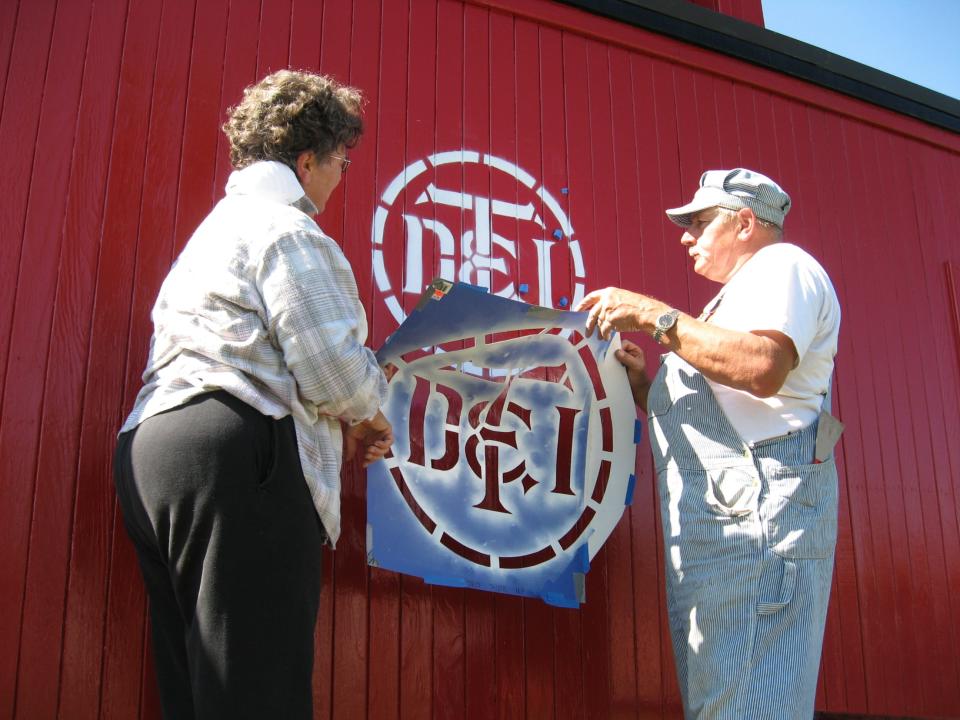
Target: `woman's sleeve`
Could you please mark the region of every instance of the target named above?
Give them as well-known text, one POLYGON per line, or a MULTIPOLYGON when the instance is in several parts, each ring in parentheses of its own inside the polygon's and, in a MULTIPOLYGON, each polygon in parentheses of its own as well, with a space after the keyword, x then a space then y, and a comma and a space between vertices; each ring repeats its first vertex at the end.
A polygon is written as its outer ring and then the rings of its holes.
POLYGON ((258 286, 265 305, 267 325, 272 341, 278 344, 288 368, 296 380, 302 397, 316 405, 320 412, 352 423, 372 417, 380 408, 386 396, 386 381, 371 350, 363 345, 366 338, 366 325, 352 270, 337 245, 318 233, 303 230, 284 234, 266 248, 258 269, 258 286))

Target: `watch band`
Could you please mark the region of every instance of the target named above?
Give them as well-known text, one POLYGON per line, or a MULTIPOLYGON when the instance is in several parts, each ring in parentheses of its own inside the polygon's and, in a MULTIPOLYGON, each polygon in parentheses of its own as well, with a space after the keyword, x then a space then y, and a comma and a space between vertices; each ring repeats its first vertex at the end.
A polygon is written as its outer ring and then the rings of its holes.
POLYGON ((652 337, 656 343, 660 343, 663 335, 675 326, 680 311, 672 309, 657 318, 655 331, 652 337))

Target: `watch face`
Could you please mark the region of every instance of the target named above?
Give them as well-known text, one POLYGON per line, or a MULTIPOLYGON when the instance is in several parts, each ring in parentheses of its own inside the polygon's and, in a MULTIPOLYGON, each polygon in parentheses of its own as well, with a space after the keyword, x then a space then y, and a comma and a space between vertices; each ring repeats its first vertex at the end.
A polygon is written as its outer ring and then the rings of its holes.
POLYGON ((657 326, 664 330, 669 329, 674 324, 675 320, 673 315, 669 313, 661 314, 657 319, 657 326))

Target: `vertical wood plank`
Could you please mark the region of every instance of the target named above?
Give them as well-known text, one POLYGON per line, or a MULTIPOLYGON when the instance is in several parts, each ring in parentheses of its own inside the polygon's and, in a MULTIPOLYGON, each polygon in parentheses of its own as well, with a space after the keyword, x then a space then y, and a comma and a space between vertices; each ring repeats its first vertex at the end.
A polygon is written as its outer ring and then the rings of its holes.
MULTIPOLYGON (((224 54, 222 60, 219 94, 218 127, 225 121, 227 109, 241 101, 243 89, 257 80, 257 55, 260 38, 259 27, 261 12, 261 0, 230 0, 227 21, 227 30, 224 54)), ((226 180, 231 170, 229 159, 229 144, 224 133, 217 132, 216 163, 211 193, 214 201, 222 197, 226 180)))
MULTIPOLYGON (((808 239, 803 233, 804 220, 808 210, 802 205, 803 199, 797 192, 797 160, 793 142, 794 138, 788 106, 776 96, 766 94, 758 104, 759 125, 763 128, 763 146, 767 171, 791 196, 793 203, 787 222, 790 229, 788 240, 807 249, 817 258, 821 258, 817 236, 808 239)), ((824 706, 837 690, 836 675, 823 672, 830 658, 830 645, 825 639, 835 636, 832 632, 836 614, 836 601, 828 605, 827 623, 831 625, 831 635, 825 634, 824 647, 821 657, 816 703, 817 708, 824 706), (834 692, 828 694, 828 688, 834 692)), ((836 581, 834 572, 833 588, 835 593, 836 581)))
MULTIPOLYGON (((319 644, 320 678, 328 706, 318 705, 315 711, 319 717, 338 717, 344 706, 357 717, 382 718, 399 717, 399 580, 397 574, 366 568, 364 483, 362 471, 352 470, 343 476, 351 500, 343 519, 345 536, 328 565, 334 572, 328 575, 322 600, 319 644), (361 588, 365 582, 366 607, 356 595, 346 607, 339 597, 341 588, 361 588), (339 658, 349 650, 358 660, 342 670, 339 658), (362 678, 345 678, 346 688, 339 688, 342 672, 364 674, 362 678), (360 696, 350 699, 340 691, 356 692, 359 687, 360 696), (351 651, 349 643, 366 645, 361 649, 351 651), (346 620, 346 635, 341 637, 341 621, 346 620)), ((375 348, 378 323, 370 266, 370 219, 373 215, 380 170, 376 162, 379 146, 381 33, 383 21, 381 6, 355 3, 346 14, 325 6, 321 72, 339 74, 339 79, 361 89, 369 102, 364 115, 364 135, 359 145, 349 153, 354 162, 342 183, 342 196, 333 198, 333 211, 320 218, 324 229, 331 233, 338 226, 342 235, 334 236, 342 245, 352 266, 372 330, 367 343, 375 348), (337 33, 345 33, 347 45, 341 45, 337 33), (331 226, 327 219, 331 214, 335 225, 331 226)))
POLYGON ((464 645, 465 657, 465 702, 464 717, 470 720, 479 720, 495 717, 498 703, 498 687, 496 683, 496 671, 497 661, 494 642, 495 634, 494 593, 466 592, 464 599, 465 635, 464 645))
MULTIPOLYGON (((2 113, 0 117, 0 140, 5 148, 12 148, 5 174, 0 174, 0 187, 6 200, 0 207, 0 218, 8 232, 9 241, 0 244, 0 356, 0 403, 9 360, 10 336, 21 257, 25 217, 32 167, 34 161, 45 73, 47 68, 56 4, 53 0, 28 4, 16 17, 17 23, 12 35, 9 61, 5 78, 2 113)), ((1 587, 11 587, 5 581, 1 587)))
MULTIPOLYGON (((14 693, 21 642, 26 585, 47 579, 56 587, 56 574, 43 578, 42 568, 29 567, 31 529, 36 501, 38 457, 43 418, 42 410, 51 350, 51 337, 66 208, 66 195, 74 165, 74 142, 90 11, 90 7, 60 5, 54 16, 46 76, 35 77, 38 87, 24 96, 20 84, 25 78, 19 65, 27 57, 17 52, 8 92, 24 101, 25 125, 0 121, 0 135, 6 144, 12 132, 35 132, 35 141, 23 146, 21 158, 23 174, 15 177, 19 188, 12 188, 10 226, 19 230, 10 244, 19 251, 19 263, 10 256, 11 265, 4 267, 11 284, 12 315, 0 330, 9 340, 9 356, 4 351, 5 373, 0 378, 3 387, 0 435, 0 504, 6 516, 0 538, 9 551, 2 553, 0 603, 4 615, 1 702, 13 711, 17 699, 14 693), (52 155, 38 165, 34 155, 40 147, 52 155)), ((37 27, 24 27, 23 42, 36 42, 45 55, 48 21, 41 6, 39 17, 24 12, 23 21, 39 20, 37 27)), ((7 104, 7 114, 20 112, 16 104, 7 104)), ((51 549, 46 545, 38 550, 40 557, 51 549)), ((26 685, 35 687, 33 678, 27 677, 26 685)), ((30 639, 36 618, 31 617, 30 639)), ((40 523, 48 518, 41 512, 40 523)))
POLYGON ((717 116, 717 132, 720 139, 720 154, 719 164, 715 167, 724 168, 732 168, 741 166, 739 136, 735 95, 733 82, 725 78, 714 78, 714 100, 717 116))
MULTIPOLYGON (((565 63, 562 33, 554 29, 518 20, 516 33, 518 153, 519 165, 535 173, 570 219, 574 239, 585 257, 589 257, 590 235, 572 218, 568 168, 572 155, 584 150, 570 143, 565 92, 565 63), (539 134, 539 142, 530 142, 539 134)), ((582 662, 581 613, 579 609, 551 609, 541 606, 537 619, 528 614, 526 626, 528 657, 539 657, 536 664, 540 669, 536 678, 528 668, 528 717, 581 718, 585 713, 582 662), (542 715, 535 711, 543 707, 542 715)), ((577 277, 573 256, 566 245, 556 245, 554 251, 547 304, 560 308, 561 298, 566 297, 571 305, 575 302, 575 281, 586 287, 590 271, 588 259, 584 266, 588 278, 577 277)), ((534 278, 538 286, 547 279, 541 275, 529 238, 522 238, 521 261, 522 283, 534 278)), ((557 226, 549 223, 538 239, 550 241, 557 226)), ((541 205, 538 210, 540 217, 553 219, 549 209, 541 205)), ((537 296, 526 301, 540 304, 537 296)))
POLYGON ((755 92, 748 86, 738 83, 733 85, 736 113, 738 137, 738 145, 740 152, 740 162, 743 167, 760 169, 763 162, 755 140, 759 131, 757 125, 755 106, 755 92))
MULTIPOLYGON (((439 86, 437 79, 440 64, 447 60, 437 53, 437 37, 440 30, 438 8, 414 3, 411 7, 409 34, 409 56, 406 135, 407 147, 407 163, 424 157, 433 151, 448 150, 436 146, 438 130, 436 125, 439 97, 446 89, 439 86)), ((434 586, 431 595, 433 605, 432 694, 429 711, 436 717, 465 717, 469 711, 467 637, 471 630, 466 623, 466 596, 476 591, 434 586)), ((423 286, 439 273, 439 252, 435 243, 423 256, 423 286)), ((488 640, 492 640, 492 625, 478 629, 486 631, 488 640)))
MULTIPOLYGON (((902 516, 893 499, 898 489, 892 482, 896 475, 895 465, 888 463, 895 454, 895 436, 886 393, 877 394, 874 389, 878 385, 887 388, 890 379, 877 376, 885 369, 872 367, 869 339, 854 331, 850 354, 857 370, 861 432, 864 448, 862 460, 865 474, 870 480, 871 490, 867 495, 877 592, 869 597, 863 591, 860 598, 871 603, 870 613, 876 625, 864 638, 865 646, 873 648, 870 659, 879 674, 870 705, 871 711, 887 713, 904 706, 907 690, 902 679, 907 672, 903 659, 914 651, 898 639, 907 631, 901 609, 909 571, 892 550, 905 540, 899 530, 902 516)), ((873 224, 859 223, 847 231, 843 244, 845 276, 855 296, 845 304, 847 327, 867 328, 872 314, 867 312, 880 298, 871 280, 872 253, 869 240, 873 224)), ((842 143, 842 156, 849 170, 841 179, 841 190, 855 215, 871 213, 859 196, 863 177, 860 147, 855 127, 845 120, 833 121, 831 130, 842 143)))
MULTIPOLYGON (((212 207, 218 194, 213 189, 220 129, 223 120, 220 113, 220 92, 225 52, 228 8, 227 0, 212 0, 197 4, 188 83, 188 91, 180 156, 180 177, 177 197, 174 248, 180 250, 212 207)), ((151 303, 159 286, 147 290, 151 303)), ((147 318, 137 316, 134 321, 137 327, 147 318)), ((238 102, 240 98, 235 96, 231 101, 238 102)), ((141 306, 140 302, 135 302, 135 308, 141 306)), ((143 366, 137 365, 136 373, 143 366)))
MULTIPOLYGON (((355 3, 354 13, 352 82, 362 88, 370 100, 365 116, 365 138, 353 154, 359 164, 357 171, 351 170, 346 193, 360 211, 355 220, 357 254, 350 259, 371 324, 370 346, 376 348, 395 327, 374 285, 371 258, 371 222, 379 195, 402 166, 403 158, 393 135, 392 112, 402 117, 402 109, 390 91, 390 86, 381 86, 381 51, 388 40, 382 36, 384 25, 379 6, 374 12, 355 3), (381 140, 380 126, 390 128, 389 137, 381 140)), ((400 718, 400 575, 371 567, 369 575, 369 657, 374 660, 368 664, 369 681, 367 717, 372 720, 400 718)))
MULTIPOLYGON (((162 66, 174 73, 172 77, 154 73, 159 58, 167 59, 163 44, 157 46, 157 25, 185 20, 188 30, 193 8, 185 7, 186 16, 157 16, 152 9, 138 4, 131 10, 133 21, 142 17, 148 30, 130 29, 119 89, 128 109, 140 113, 130 118, 118 117, 118 133, 130 133, 113 146, 111 178, 129 180, 131 193, 111 182, 107 189, 103 249, 114 247, 112 233, 126 226, 130 233, 116 238, 117 256, 103 254, 98 284, 109 297, 118 271, 124 273, 118 292, 128 293, 126 282, 131 273, 142 282, 135 285, 141 292, 119 306, 94 306, 94 316, 104 320, 93 325, 80 448, 65 626, 61 713, 73 712, 89 685, 102 683, 105 664, 140 655, 136 638, 124 637, 126 630, 110 629, 110 622, 126 619, 141 626, 142 592, 125 584, 140 581, 128 547, 114 551, 113 541, 128 542, 118 522, 112 490, 111 459, 116 431, 129 404, 116 405, 126 392, 139 390, 139 372, 146 354, 150 330, 149 323, 131 327, 131 335, 143 337, 127 355, 123 350, 105 359, 95 353, 100 344, 117 347, 124 335, 103 336, 126 326, 127 314, 113 314, 130 306, 144 318, 170 262, 180 157, 169 149, 180 147, 180 112, 174 109, 163 122, 151 121, 154 106, 183 92, 182 80, 176 77, 176 63, 162 66), (90 664, 91 647, 106 648, 103 666, 90 664), (134 373, 130 366, 136 365, 136 379, 123 386, 119 363, 123 363, 128 377, 134 373), (111 372, 104 375, 110 382, 96 382, 105 364, 118 363, 111 372), (130 250, 139 254, 139 264, 131 265, 130 250), (160 90, 173 84, 178 88, 171 93, 160 90), (117 154, 122 147, 130 150, 128 155, 117 154), (126 598, 134 607, 122 606, 126 598), (110 593, 111 578, 117 582, 110 593)), ((115 687, 109 687, 109 711, 116 711, 134 702, 115 687)), ((91 712, 103 714, 107 709, 94 707, 91 712)))
MULTIPOLYGON (((142 155, 149 142, 138 133, 130 132, 123 111, 129 110, 134 121, 149 115, 149 107, 163 107, 170 116, 157 131, 162 135, 151 142, 153 149, 169 141, 175 148, 181 144, 195 6, 192 1, 165 6, 159 22, 159 45, 133 40, 140 31, 141 16, 131 16, 121 82, 117 97, 119 130, 114 133, 112 153, 116 174, 137 173, 131 183, 134 195, 129 203, 118 202, 119 187, 108 184, 108 212, 120 223, 119 213, 138 219, 140 203, 142 155), (137 71, 154 63, 163 70, 155 74, 154 85, 138 82, 137 71), (133 163, 133 168, 123 169, 119 166, 133 163), (152 97, 141 91, 152 89, 152 97), (137 146, 124 146, 132 140, 137 146)), ((112 510, 112 549, 110 561, 101 706, 102 718, 130 718, 157 705, 143 707, 142 671, 150 648, 144 641, 143 629, 148 627, 145 593, 136 557, 115 504, 112 510)), ((125 360, 124 348, 118 341, 126 337, 130 299, 130 279, 136 229, 128 236, 111 237, 114 227, 104 224, 94 323, 85 407, 102 427, 119 426, 118 417, 129 408, 121 407, 122 384, 104 379, 122 377, 125 360), (102 337, 113 327, 124 328, 117 339, 102 337), (101 360, 99 350, 109 343, 116 348, 101 360), (113 300, 120 293, 123 301, 113 300), (98 321, 101 316, 110 324, 98 321)), ((99 438, 96 451, 88 444, 87 460, 94 457, 109 481, 113 440, 112 433, 99 438)), ((175 198, 178 162, 171 152, 165 159, 168 175, 157 180, 171 185, 160 192, 175 198)), ((162 231, 172 238, 174 210, 163 205, 162 231)), ((150 14, 151 8, 136 2, 133 11, 150 14)), ((146 678, 148 689, 157 687, 153 673, 146 678)))
MULTIPOLYGON (((566 35, 564 41, 568 139, 571 155, 569 163, 571 220, 583 244, 588 287, 601 287, 609 283, 604 278, 615 281, 617 273, 612 267, 616 262, 615 243, 605 257, 601 249, 616 236, 617 229, 608 204, 613 198, 613 165, 611 140, 609 71, 606 48, 597 43, 566 35)), ((611 631, 608 598, 607 555, 602 552, 594 556, 586 582, 586 604, 581 607, 582 652, 581 673, 586 717, 608 717, 611 709, 609 644, 611 631)))
MULTIPOLYGON (((15 361, 11 356, 11 337, 24 237, 23 231, 41 107, 44 77, 53 24, 55 3, 29 3, 18 16, 5 81, 3 111, 0 117, 0 145, 11 149, 5 173, 0 174, 0 190, 6 199, 0 206, 0 222, 6 230, 0 246, 0 409, 0 438, 14 417, 8 418, 5 390, 8 370, 15 361)), ((13 717, 14 709, 26 556, 19 552, 2 552, 0 556, 0 716, 13 717)), ((30 524, 30 507, 32 503, 32 481, 22 471, 22 461, 19 456, 3 465, 3 478, 19 478, 18 482, 0 482, 0 540, 5 548, 23 548, 27 541, 30 524)))
POLYGON ((11 0, 0 7, 0 115, 2 115, 8 71, 10 66, 14 38, 18 15, 20 8, 20 2, 11 0))
MULTIPOLYGON (((98 250, 96 232, 100 224, 114 106, 113 100, 127 3, 115 2, 96 8, 89 33, 105 37, 102 43, 87 46, 76 116, 78 136, 85 141, 76 145, 66 193, 62 249, 52 307, 51 346, 44 385, 42 416, 37 462, 37 475, 21 629, 17 711, 19 717, 51 717, 56 714, 58 693, 50 691, 50 679, 59 675, 71 518, 82 409, 83 385, 98 250)), ((97 692, 88 686, 88 696, 97 692)))
MULTIPOLYGON (((700 126, 697 118, 701 111, 700 106, 706 100, 697 96, 695 86, 695 73, 686 67, 674 67, 672 70, 673 84, 674 121, 676 125, 679 171, 682 184, 682 202, 687 202, 697 184, 702 172, 707 169, 704 165, 700 150, 700 126)), ((694 278, 693 286, 706 284, 702 279, 694 278)), ((676 255, 676 247, 672 246, 668 251, 668 255, 676 255)), ((691 305, 695 302, 694 295, 689 298, 691 305)))
MULTIPOLYGON (((363 717, 367 711, 369 686, 367 668, 370 661, 368 625, 369 614, 365 540, 364 472, 357 462, 345 458, 341 481, 341 535, 331 559, 334 581, 329 587, 335 592, 320 602, 332 604, 333 620, 329 641, 332 645, 331 670, 328 681, 331 700, 331 717, 363 717)), ((321 42, 320 71, 344 83, 350 82, 352 66, 350 52, 351 39, 357 36, 354 30, 355 10, 349 3, 326 3, 324 9, 321 42)), ((348 229, 358 231, 348 220, 345 201, 347 189, 354 191, 354 179, 348 176, 329 198, 326 211, 317 219, 322 229, 340 244, 351 263, 358 254, 359 231, 350 236, 348 229)))
MULTIPOLYGON (((353 64, 351 57, 351 40, 354 36, 352 27, 355 13, 351 4, 342 2, 325 3, 324 9, 321 42, 320 70, 322 74, 333 76, 339 82, 348 83, 353 64)), ((346 215, 345 195, 346 185, 342 182, 334 191, 328 200, 327 207, 320 219, 322 228, 343 247, 349 259, 353 257, 351 249, 345 245, 346 215)))
MULTIPOLYGON (((659 244, 655 242, 645 250, 646 266, 652 269, 644 275, 645 286, 651 295, 678 307, 684 307, 689 300, 688 274, 683 264, 687 259, 677 247, 679 236, 678 229, 661 214, 666 207, 678 207, 686 201, 699 176, 685 177, 681 171, 678 130, 676 120, 677 99, 674 92, 673 72, 668 64, 655 60, 653 68, 653 99, 656 117, 657 143, 656 151, 659 162, 660 207, 654 210, 663 229, 659 244)), ((666 603, 660 604, 661 664, 663 668, 663 708, 665 716, 679 715, 681 704, 675 669, 673 650, 668 627, 666 603)), ((657 349, 646 339, 647 354, 656 368, 657 349)), ((660 576, 664 577, 663 562, 667 548, 659 545, 660 576)), ((658 543, 662 542, 662 522, 656 513, 658 543)))
MULTIPOLYGON (((837 451, 839 483, 838 537, 833 584, 825 634, 821 676, 825 689, 825 709, 838 712, 863 712, 865 708, 865 694, 862 639, 860 635, 858 591, 852 508, 864 500, 850 497, 856 492, 844 470, 842 444, 837 451)), ((829 222, 822 225, 821 220, 828 209, 822 207, 817 191, 818 179, 813 153, 806 151, 813 139, 809 115, 805 107, 783 107, 778 117, 778 138, 787 132, 788 123, 793 132, 796 173, 791 197, 796 198, 791 213, 789 239, 815 248, 815 254, 827 270, 841 299, 841 312, 844 312, 843 279, 836 259, 836 244, 839 240, 835 223, 829 222), (799 210, 796 225, 791 214, 799 210)), ((841 382, 839 368, 834 375, 834 397, 841 382)), ((843 409, 835 399, 835 414, 841 417, 843 409)), ((841 336, 848 330, 842 321, 841 336)))
MULTIPOLYGON (((728 167, 722 163, 723 152, 721 140, 721 125, 716 94, 720 85, 715 78, 703 73, 696 73, 694 79, 694 88, 693 95, 689 102, 696 102, 696 115, 698 119, 701 170, 728 167)), ((685 101, 680 109, 681 113, 686 113, 685 101)))
MULTIPOLYGON (((890 364, 893 374, 902 377, 894 394, 899 410, 898 432, 901 438, 901 482, 910 500, 905 503, 911 546, 900 551, 910 553, 913 582, 919 601, 914 613, 919 630, 919 654, 914 661, 918 666, 928 663, 940 671, 922 674, 923 711, 932 715, 949 714, 950 699, 956 690, 957 659, 948 635, 939 630, 950 623, 949 589, 945 572, 944 541, 937 486, 937 473, 933 452, 933 440, 941 431, 940 425, 931 421, 931 409, 926 400, 923 375, 911 370, 916 349, 938 330, 930 318, 928 298, 912 289, 926 286, 923 267, 923 236, 918 225, 916 211, 910 201, 888 203, 884 209, 884 223, 887 229, 891 251, 886 267, 888 282, 894 293, 891 298, 900 328, 898 362, 890 364)), ((910 188, 921 179, 912 175, 909 163, 910 150, 903 139, 872 128, 867 131, 874 141, 874 153, 870 160, 876 189, 886 197, 897 197, 898 178, 907 178, 910 188)))
MULTIPOLYGON (((810 181, 818 177, 820 182, 810 182, 811 198, 816 214, 815 228, 821 240, 824 264, 831 276, 840 301, 843 315, 835 375, 835 392, 839 416, 845 419, 851 429, 838 448, 838 470, 848 503, 849 540, 839 536, 836 574, 844 645, 850 649, 843 657, 846 699, 845 710, 866 712, 872 683, 881 671, 874 653, 866 651, 867 634, 883 632, 877 620, 866 612, 878 592, 869 501, 870 485, 867 479, 864 456, 867 450, 858 434, 860 418, 853 415, 861 382, 869 383, 869 379, 859 377, 854 333, 847 330, 851 326, 850 304, 858 302, 853 290, 854 280, 846 275, 845 257, 848 253, 847 243, 853 238, 853 229, 839 228, 834 218, 847 198, 846 179, 836 160, 842 151, 842 142, 833 119, 820 112, 807 110, 803 112, 809 132, 804 138, 812 166, 810 181)), ((842 518, 839 526, 842 534, 845 523, 842 518)))
MULTIPOLYGON (((429 4, 412 3, 410 9, 408 49, 406 136, 406 163, 425 157, 435 150, 438 93, 445 91, 436 84, 438 65, 443 61, 437 54, 438 8, 429 4)), ((430 712, 436 717, 463 717, 466 713, 466 656, 465 595, 474 591, 445 587, 435 587, 431 589, 433 642, 431 664, 432 683, 430 705, 423 712, 430 712)), ((422 256, 424 287, 439 271, 439 253, 435 245, 422 256)), ((412 198, 407 198, 407 211, 416 212, 409 204, 412 198)), ((412 304, 405 309, 412 310, 412 304)))
POLYGON ((254 78, 258 80, 273 72, 288 67, 291 53, 291 44, 293 5, 293 0, 273 0, 262 3, 260 22, 258 32, 259 42, 254 78))
MULTIPOLYGON (((616 589, 630 587, 629 545, 623 541, 626 528, 621 524, 593 560, 588 578, 588 604, 582 607, 584 634, 585 700, 589 715, 600 718, 618 715, 624 708, 617 706, 627 697, 635 697, 633 678, 632 617, 613 594, 616 589), (589 587, 589 578, 600 581, 589 587)), ((594 187, 592 194, 594 219, 593 228, 594 245, 593 276, 599 287, 620 283, 621 271, 621 245, 624 241, 621 232, 620 222, 629 211, 619 209, 621 187, 615 153, 610 51, 606 45, 598 42, 588 42, 587 52, 589 125, 591 136, 590 149, 594 187), (609 251, 604 245, 615 239, 609 251)))
MULTIPOLYGON (((310 0, 291 0, 288 67, 294 69, 315 70, 319 68, 320 48, 320 36, 316 31, 316 27, 322 27, 325 3, 317 2, 310 0)), ((357 38, 354 34, 352 44, 357 47, 357 38)), ((356 3, 350 3, 355 13, 356 13, 356 3)))
MULTIPOLYGON (((559 188, 552 185, 544 167, 545 153, 563 154, 562 144, 549 146, 548 141, 558 139, 556 125, 561 118, 548 116, 542 89, 558 69, 542 56, 540 29, 536 24, 524 21, 510 22, 491 14, 490 56, 491 60, 490 88, 493 153, 516 164, 546 186, 555 197, 559 197, 559 188)), ((555 717, 555 677, 559 671, 555 646, 554 622, 559 613, 537 599, 523 600, 523 671, 516 681, 522 681, 524 688, 523 717, 555 717)), ((526 282, 531 290, 524 300, 539 304, 541 284, 546 282, 546 271, 538 263, 532 236, 528 235, 528 225, 504 223, 509 228, 507 236, 517 240, 516 274, 513 279, 517 286, 526 282)), ((491 188, 493 197, 523 204, 531 201, 531 196, 521 190, 522 186, 511 178, 496 173, 491 188)), ((564 261, 551 268, 552 297, 569 296, 569 261, 564 261)), ((552 216, 539 199, 534 196, 535 212, 551 226, 543 229, 538 239, 548 237, 553 231, 552 216)), ((551 112, 563 111, 556 104, 551 112)))
POLYGON ((524 656, 524 602, 519 598, 496 594, 494 598, 496 663, 496 685, 497 691, 496 718, 503 720, 519 717, 526 717, 526 694, 524 656))
MULTIPOLYGON (((632 608, 636 625, 636 680, 638 692, 638 710, 652 717, 662 717, 664 674, 673 672, 671 666, 663 667, 661 661, 664 652, 660 622, 663 587, 661 538, 657 521, 658 495, 644 423, 643 441, 637 446, 635 466, 636 477, 633 503, 628 510, 632 534, 634 585, 632 608)), ((663 252, 665 228, 660 183, 660 164, 654 99, 653 66, 648 58, 635 55, 630 58, 632 113, 635 136, 635 151, 632 159, 636 168, 638 226, 635 238, 625 237, 623 282, 624 286, 654 293, 663 291, 654 284, 661 271, 655 257, 663 252)), ((656 355, 646 334, 629 334, 630 339, 642 344, 651 371, 656 365, 656 355)))
POLYGON ((754 91, 753 93, 757 132, 752 141, 757 148, 758 164, 752 167, 774 179, 782 178, 781 167, 782 158, 779 151, 776 125, 774 120, 773 109, 773 101, 771 95, 765 92, 754 91))
MULTIPOLYGON (((380 129, 390 127, 393 140, 378 147, 378 166, 390 168, 379 187, 413 161, 412 148, 405 147, 406 133, 401 134, 401 129, 406 127, 406 114, 411 110, 410 85, 415 79, 404 64, 395 62, 397 58, 410 59, 410 5, 406 2, 385 2, 381 38, 380 129)), ((423 718, 431 716, 433 691, 433 611, 432 590, 420 578, 402 577, 400 584, 400 636, 399 717, 423 718)), ((398 255, 389 256, 387 268, 395 289, 399 290, 403 276, 403 251, 398 255)), ((377 333, 392 331, 397 323, 385 312, 377 333)), ((406 311, 413 300, 404 296, 401 300, 406 311)), ((449 88, 450 92, 458 92, 459 84, 449 88)))
MULTIPOLYGON (((580 244, 583 255, 585 277, 585 292, 600 287, 596 259, 601 241, 596 228, 594 199, 592 150, 594 135, 591 125, 587 44, 583 38, 565 31, 561 43, 567 182, 568 189, 567 204, 570 223, 580 244)), ((600 613, 588 616, 585 610, 598 603, 605 603, 604 571, 603 558, 598 555, 585 579, 586 605, 580 608, 576 624, 578 628, 571 630, 575 620, 565 618, 560 627, 562 640, 571 644, 568 649, 558 648, 557 656, 562 659, 578 650, 576 675, 566 680, 573 689, 563 693, 573 695, 582 709, 583 717, 595 717, 598 711, 602 712, 604 703, 599 708, 594 705, 597 693, 604 693, 606 682, 602 680, 599 688, 595 686, 605 658, 599 657, 598 643, 605 632, 597 626, 600 613)))
MULTIPOLYGON (((616 273, 615 284, 621 287, 637 287, 639 259, 636 254, 641 220, 638 198, 639 190, 633 87, 630 57, 624 52, 614 48, 609 50, 609 76, 611 159, 614 168, 611 174, 613 207, 609 208, 615 222, 618 241, 618 254, 606 260, 607 268, 601 263, 597 269, 603 273, 616 273)), ((608 603, 609 608, 611 715, 615 717, 629 717, 638 704, 637 670, 637 620, 634 609, 634 594, 643 590, 638 588, 632 542, 632 517, 628 509, 601 551, 607 553, 608 603)))
MULTIPOLYGON (((948 165, 937 151, 930 147, 912 148, 908 156, 913 176, 921 183, 913 197, 920 236, 927 241, 920 247, 926 277, 931 278, 942 272, 941 262, 947 271, 946 285, 925 284, 932 322, 936 329, 926 341, 931 345, 925 364, 935 360, 938 371, 934 382, 924 383, 931 412, 931 437, 936 473, 937 503, 940 513, 948 598, 951 607, 948 640, 955 648, 960 640, 960 628, 957 623, 960 612, 960 542, 958 538, 960 477, 956 433, 948 432, 960 414, 958 399, 960 388, 960 287, 958 279, 960 268, 948 229, 960 216, 954 203, 949 200, 951 189, 960 179, 957 164, 948 165), (944 331, 944 327, 951 327, 952 333, 944 331)), ((954 713, 960 701, 953 692, 948 699, 954 713)), ((954 687, 960 686, 954 679, 954 687)))
MULTIPOLYGON (((153 97, 152 75, 157 49, 157 36, 160 19, 159 7, 142 1, 130 4, 119 79, 115 94, 116 118, 109 152, 110 166, 107 172, 102 223, 96 228, 99 253, 86 372, 84 379, 83 422, 78 463, 78 493, 91 480, 96 483, 109 482, 110 456, 116 431, 120 426, 125 410, 122 380, 126 366, 127 344, 144 162, 147 150, 147 122, 153 97)), ((112 588, 122 588, 129 596, 117 598, 113 616, 129 612, 142 627, 144 623, 145 597, 136 561, 126 571, 111 570, 112 588)), ((113 548, 131 561, 132 549, 125 537, 113 548)), ((132 667, 128 668, 138 680, 141 657, 129 658, 132 667)), ((88 522, 74 513, 73 536, 88 522)), ((133 645, 143 643, 143 632, 133 631, 128 639, 133 645)), ((67 675, 76 670, 63 667, 62 674, 67 675)), ((111 516, 110 525, 116 530, 116 518, 111 516)), ((133 690, 140 694, 138 682, 133 690)))

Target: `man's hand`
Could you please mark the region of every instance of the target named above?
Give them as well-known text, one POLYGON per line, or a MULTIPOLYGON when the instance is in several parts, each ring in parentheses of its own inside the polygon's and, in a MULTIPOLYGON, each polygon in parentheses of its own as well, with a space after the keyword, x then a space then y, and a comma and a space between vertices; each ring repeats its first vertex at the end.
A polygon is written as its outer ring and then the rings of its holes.
POLYGON ((347 428, 345 434, 347 451, 347 455, 355 454, 362 459, 363 468, 384 457, 394 440, 391 424, 379 410, 374 417, 347 428))
POLYGON ((636 331, 653 332, 655 319, 669 308, 664 304, 647 296, 615 287, 607 288, 589 293, 574 309, 578 311, 589 310, 586 326, 586 334, 588 338, 596 327, 602 338, 609 339, 615 331, 623 332, 636 331))
POLYGON ((616 351, 616 358, 625 368, 635 403, 645 411, 647 396, 651 382, 645 370, 645 357, 641 347, 626 339, 622 339, 622 348, 616 351))

